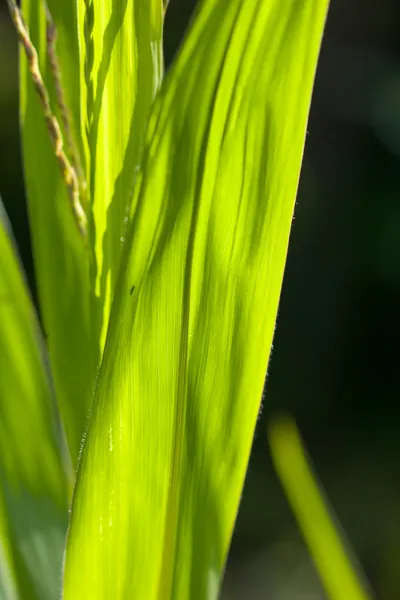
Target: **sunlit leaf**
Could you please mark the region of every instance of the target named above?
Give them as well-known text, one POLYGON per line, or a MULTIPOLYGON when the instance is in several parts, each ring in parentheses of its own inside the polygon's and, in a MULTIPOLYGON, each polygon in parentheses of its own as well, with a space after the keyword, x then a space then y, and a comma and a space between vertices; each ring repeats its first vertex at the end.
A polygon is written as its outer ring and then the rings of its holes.
POLYGON ((25 174, 41 313, 49 349, 58 398, 72 457, 76 461, 91 402, 96 369, 99 364, 107 327, 112 295, 132 194, 132 188, 150 106, 162 75, 161 37, 162 31, 162 0, 143 1, 125 0, 80 0, 76 2, 49 1, 48 9, 56 28, 55 47, 48 58, 45 3, 37 0, 23 0, 23 10, 33 43, 39 53, 39 63, 51 100, 52 108, 59 120, 64 136, 64 147, 79 176, 81 196, 89 221, 89 234, 86 243, 76 227, 68 201, 65 184, 60 173, 25 57, 21 57, 21 115, 25 174), (57 60, 58 71, 54 74, 53 59, 57 60), (57 91, 60 85, 63 92, 61 102, 57 91), (70 122, 64 126, 64 111, 70 122))
POLYGON ((297 186, 313 80, 328 0, 229 0, 205 0, 176 63, 166 79, 151 116, 143 165, 132 209, 132 222, 120 277, 93 412, 77 479, 67 549, 64 582, 64 599, 87 598, 203 599, 216 597, 226 559, 247 466, 273 334, 297 186))
POLYGON ((62 451, 63 446, 59 421, 57 417, 55 400, 37 320, 7 228, 2 205, 0 205, 0 435, 0 587, 5 591, 7 599, 17 598, 29 600, 54 600, 59 594, 60 576, 67 523, 67 511, 70 485, 65 474, 66 466, 62 451))
POLYGON ((103 348, 112 298, 127 226, 135 176, 138 165, 151 103, 161 81, 163 64, 161 43, 163 14, 162 0, 80 0, 81 14, 81 59, 85 83, 83 100, 87 149, 87 171, 90 200, 93 207, 95 258, 95 291, 100 303, 99 315, 101 334, 101 348, 103 348))

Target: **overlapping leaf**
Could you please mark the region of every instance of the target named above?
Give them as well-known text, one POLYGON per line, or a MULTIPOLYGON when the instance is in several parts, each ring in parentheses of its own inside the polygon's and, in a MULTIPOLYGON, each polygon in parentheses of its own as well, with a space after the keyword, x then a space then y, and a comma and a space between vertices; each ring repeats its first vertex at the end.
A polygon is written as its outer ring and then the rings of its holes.
POLYGON ((44 349, 34 311, 7 228, 1 203, 0 206, 0 436, 0 572, 1 586, 7 599, 17 598, 23 600, 52 600, 59 595, 61 569, 67 522, 67 512, 70 485, 67 480, 60 438, 60 424, 56 417, 55 400, 47 370, 44 349))
POLYGON ((135 174, 139 159, 151 104, 161 81, 162 71, 162 0, 81 0, 82 15, 81 44, 83 50, 81 57, 84 74, 84 106, 87 152, 87 171, 90 201, 93 209, 95 264, 94 283, 96 295, 99 299, 98 325, 101 331, 100 343, 103 348, 122 247, 127 227, 135 174))
POLYGON ((72 456, 76 460, 92 397, 93 386, 107 328, 110 305, 131 198, 135 164, 138 160, 149 109, 161 77, 162 0, 80 0, 76 2, 49 1, 48 6, 57 31, 55 52, 59 68, 58 74, 69 119, 69 127, 63 127, 63 116, 51 67, 51 60, 47 56, 45 3, 40 0, 23 0, 23 9, 33 43, 38 51, 40 67, 50 94, 53 111, 58 115, 63 131, 66 151, 78 172, 81 183, 81 201, 86 210, 89 223, 88 241, 82 238, 73 220, 64 182, 59 170, 24 55, 21 61, 21 109, 25 174, 41 310, 62 415, 72 456), (67 135, 73 138, 77 158, 74 162, 67 135))
POLYGON ((160 599, 215 598, 223 571, 247 465, 272 340, 298 179, 314 75, 328 0, 205 0, 175 65, 166 80, 151 117, 144 160, 132 209, 132 220, 96 395, 94 410, 78 475, 67 549, 64 582, 64 600, 79 598, 113 599, 132 598, 160 599))

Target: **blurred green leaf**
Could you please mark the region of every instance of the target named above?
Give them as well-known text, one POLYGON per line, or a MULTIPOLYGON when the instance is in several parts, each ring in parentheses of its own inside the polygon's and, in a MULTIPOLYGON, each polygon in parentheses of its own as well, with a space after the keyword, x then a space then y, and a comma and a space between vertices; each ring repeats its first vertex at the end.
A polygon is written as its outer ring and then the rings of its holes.
POLYGON ((62 456, 62 440, 59 420, 39 328, 34 311, 8 231, 3 208, 0 203, 0 413, 0 579, 7 599, 16 598, 31 600, 54 600, 59 594, 60 576, 67 523, 67 511, 70 486, 67 481, 65 460, 62 456))
POLYGON ((19 596, 18 591, 18 580, 15 562, 13 558, 13 549, 8 521, 2 494, 0 492, 0 600, 18 600, 19 596))
POLYGON ((272 456, 276 471, 279 477, 287 496, 327 594, 331 600, 366 600, 370 597, 366 590, 368 586, 359 566, 355 567, 355 558, 351 557, 348 543, 346 549, 342 537, 335 525, 333 517, 329 512, 322 491, 318 487, 294 421, 289 418, 280 418, 274 420, 269 427, 269 437, 272 456))
POLYGON ((229 0, 205 0, 173 69, 167 77, 152 112, 144 157, 132 208, 132 223, 126 245, 92 417, 78 473, 67 548, 64 582, 64 599, 89 598, 203 599, 217 596, 243 485, 271 347, 301 161, 313 81, 328 2, 324 0, 229 0))

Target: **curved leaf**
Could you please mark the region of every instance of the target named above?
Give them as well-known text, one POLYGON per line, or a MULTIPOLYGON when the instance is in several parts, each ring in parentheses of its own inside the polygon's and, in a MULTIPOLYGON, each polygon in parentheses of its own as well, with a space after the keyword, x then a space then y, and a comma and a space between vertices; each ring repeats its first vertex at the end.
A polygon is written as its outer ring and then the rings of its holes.
POLYGON ((1 583, 7 590, 7 598, 17 598, 29 600, 54 600, 59 594, 60 576, 67 522, 69 487, 65 473, 65 462, 62 457, 59 426, 54 396, 48 374, 42 342, 35 314, 7 228, 2 207, 0 203, 0 413, 0 573, 1 583))
POLYGON ((205 0, 173 69, 167 77, 151 116, 142 169, 132 209, 132 222, 121 271, 91 421, 78 473, 67 547, 64 581, 64 600, 78 597, 169 599, 203 599, 217 596, 240 498, 260 402, 275 322, 301 161, 312 86, 328 1, 324 0, 205 0))

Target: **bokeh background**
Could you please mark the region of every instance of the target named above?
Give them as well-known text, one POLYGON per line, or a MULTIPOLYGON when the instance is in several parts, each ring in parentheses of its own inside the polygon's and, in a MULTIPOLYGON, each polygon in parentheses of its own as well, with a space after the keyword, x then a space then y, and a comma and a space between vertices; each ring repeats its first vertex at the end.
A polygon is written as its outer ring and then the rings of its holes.
MULTIPOLYGON (((251 460, 229 560, 223 594, 223 599, 314 600, 326 598, 272 466, 266 435, 266 425, 278 412, 288 412, 295 417, 323 488, 379 600, 400 599, 400 152, 400 0, 332 0, 317 74, 299 191, 272 356, 269 366, 265 397, 256 433, 251 460)), ((6 11, 5 0, 0 0, 0 191, 13 226, 32 292, 36 296, 18 138, 18 87, 16 39, 6 11)), ((172 60, 187 25, 195 0, 171 0, 166 23, 165 48, 167 65, 172 60)))

